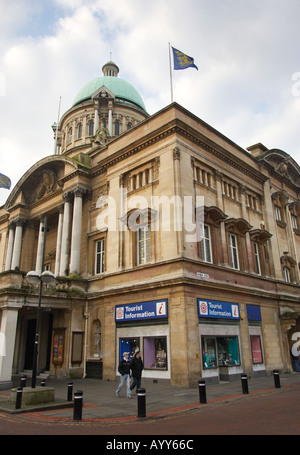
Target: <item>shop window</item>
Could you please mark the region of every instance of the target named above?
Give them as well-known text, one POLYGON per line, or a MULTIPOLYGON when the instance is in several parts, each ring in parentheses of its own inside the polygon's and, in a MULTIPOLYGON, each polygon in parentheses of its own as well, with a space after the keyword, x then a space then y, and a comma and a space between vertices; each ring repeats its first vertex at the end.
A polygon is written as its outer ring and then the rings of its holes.
POLYGON ((239 352, 238 343, 238 337, 235 336, 231 337, 202 337, 202 344, 203 366, 205 368, 211 368, 221 366, 236 366, 240 364, 239 352))
POLYGON ((203 367, 206 368, 212 368, 217 367, 217 359, 216 338, 204 337, 202 337, 203 360, 203 367))
POLYGON ((97 241, 96 240, 95 259, 95 274, 100 274, 104 272, 104 267, 105 247, 105 239, 101 239, 97 241))
POLYGON ((146 337, 143 339, 144 349, 144 368, 149 369, 154 369, 167 370, 167 337, 146 337))
POLYGON ((254 336, 250 336, 251 348, 252 356, 252 360, 253 364, 256 364, 263 363, 262 349, 261 346, 261 339, 259 335, 252 335, 254 336))
POLYGON ((123 353, 125 352, 129 352, 129 358, 133 357, 134 354, 136 349, 140 349, 140 339, 139 337, 136 337, 132 338, 120 338, 119 353, 119 359, 121 360, 123 357, 123 353))

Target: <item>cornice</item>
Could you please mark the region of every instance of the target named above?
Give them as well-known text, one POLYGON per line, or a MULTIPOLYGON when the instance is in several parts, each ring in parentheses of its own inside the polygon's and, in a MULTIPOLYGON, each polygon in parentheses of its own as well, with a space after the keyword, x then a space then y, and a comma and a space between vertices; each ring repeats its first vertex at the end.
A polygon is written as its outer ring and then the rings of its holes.
MULTIPOLYGON (((93 176, 95 176, 103 173, 110 167, 125 159, 130 157, 159 142, 169 137, 174 134, 177 134, 192 142, 203 149, 210 154, 214 156, 227 164, 232 168, 236 169, 261 184, 262 184, 269 179, 262 173, 243 161, 243 159, 235 156, 230 152, 185 123, 178 119, 173 119, 172 121, 167 123, 154 131, 146 137, 140 139, 116 152, 112 155, 100 161, 92 171, 93 176)), ((239 149, 238 153, 242 153, 239 149)))

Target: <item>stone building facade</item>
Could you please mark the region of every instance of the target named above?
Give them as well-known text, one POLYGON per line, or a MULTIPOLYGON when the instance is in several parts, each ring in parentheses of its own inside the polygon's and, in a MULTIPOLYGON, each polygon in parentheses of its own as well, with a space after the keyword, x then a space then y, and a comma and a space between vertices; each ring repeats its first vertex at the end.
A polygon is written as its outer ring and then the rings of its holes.
POLYGON ((175 386, 190 386, 202 377, 209 381, 232 380, 242 373, 269 374, 274 368, 288 373, 298 368, 290 351, 297 355, 300 336, 300 304, 299 281, 300 229, 299 166, 286 152, 276 149, 269 150, 259 143, 245 150, 175 102, 150 117, 138 92, 118 75, 118 68, 112 61, 103 66, 103 76, 88 83, 77 95, 72 106, 55 126, 55 153, 41 160, 25 172, 0 211, 0 330, 5 348, 0 356, 0 384, 5 388, 13 375, 31 369, 39 289, 28 284, 26 276, 29 271, 51 270, 57 278, 54 287, 44 286, 42 294, 38 370, 54 377, 97 377, 104 380, 116 380, 118 362, 125 350, 132 354, 137 347, 142 351, 145 367, 143 377, 169 380, 175 386), (46 219, 48 230, 43 229, 46 219))

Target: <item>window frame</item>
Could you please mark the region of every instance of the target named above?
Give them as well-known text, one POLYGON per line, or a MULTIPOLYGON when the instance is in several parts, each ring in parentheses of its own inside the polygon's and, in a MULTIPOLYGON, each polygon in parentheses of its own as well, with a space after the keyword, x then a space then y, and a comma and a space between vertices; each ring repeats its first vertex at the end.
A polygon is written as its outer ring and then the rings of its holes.
POLYGON ((209 263, 213 263, 212 245, 211 238, 211 228, 209 224, 204 223, 202 228, 201 226, 201 230, 202 236, 200 244, 201 254, 201 259, 205 262, 209 263), (208 235, 207 237, 206 232, 208 235), (207 231, 206 230, 207 227, 207 231))
POLYGON ((238 239, 237 235, 232 233, 228 233, 229 243, 229 247, 230 257, 231 267, 235 270, 240 270, 239 256, 238 239), (235 245, 233 245, 232 239, 234 239, 234 241, 235 245), (236 253, 236 257, 234 257, 234 253, 236 253))
POLYGON ((147 225, 141 227, 137 229, 136 236, 136 240, 137 254, 136 258, 137 262, 137 265, 143 265, 151 262, 151 236, 150 227, 147 223, 147 225), (140 234, 143 232, 148 234, 144 235, 142 239, 140 238, 140 234), (145 250, 142 258, 142 252, 141 247, 145 250))
POLYGON ((253 242, 254 253, 254 257, 256 266, 256 273, 259 275, 263 274, 262 273, 260 257, 260 250, 259 246, 257 242, 253 242))
POLYGON ((95 240, 95 250, 94 273, 96 275, 100 275, 104 273, 105 269, 105 248, 106 244, 105 239, 103 236, 102 238, 95 240), (98 250, 98 246, 101 242, 102 246, 99 252, 98 250), (99 265, 99 272, 98 269, 98 263, 99 265), (100 258, 99 262, 98 260, 99 256, 100 258))

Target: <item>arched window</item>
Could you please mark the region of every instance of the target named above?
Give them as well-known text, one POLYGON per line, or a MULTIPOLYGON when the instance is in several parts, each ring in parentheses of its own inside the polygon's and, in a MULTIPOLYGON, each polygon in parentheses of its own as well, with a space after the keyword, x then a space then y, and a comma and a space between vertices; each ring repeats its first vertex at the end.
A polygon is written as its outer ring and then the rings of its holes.
POLYGON ((114 133, 116 136, 120 134, 120 123, 117 119, 114 124, 114 133))
POLYGON ((80 122, 77 127, 77 139, 80 139, 82 136, 82 125, 80 122))
POLYGON ((131 129, 132 128, 132 124, 129 122, 127 125, 127 130, 131 129))
POLYGON ((88 136, 93 136, 94 134, 94 121, 92 120, 90 120, 88 124, 88 136))
POLYGON ((289 256, 288 252, 284 252, 280 259, 281 262, 283 279, 288 283, 295 283, 297 280, 295 267, 296 269, 297 264, 294 258, 290 256, 289 256))
POLYGON ((72 141, 72 127, 71 127, 68 132, 68 142, 71 143, 72 141))

